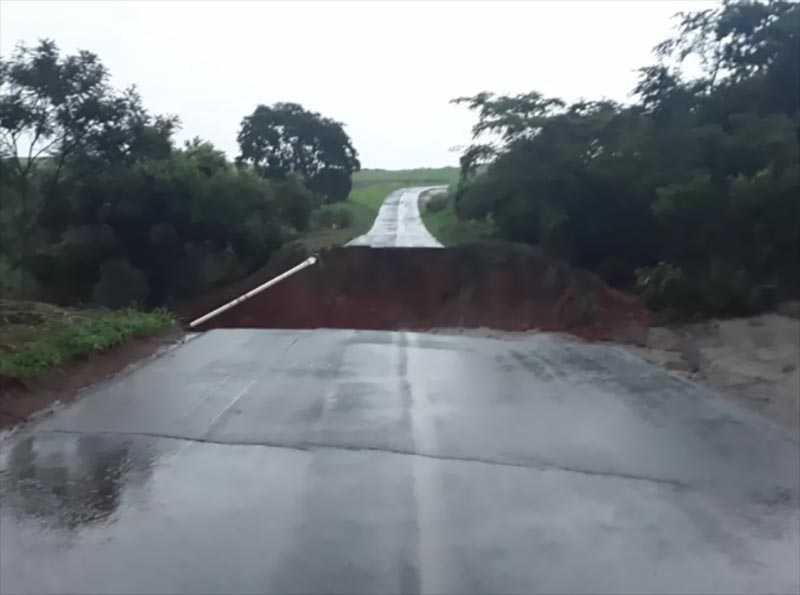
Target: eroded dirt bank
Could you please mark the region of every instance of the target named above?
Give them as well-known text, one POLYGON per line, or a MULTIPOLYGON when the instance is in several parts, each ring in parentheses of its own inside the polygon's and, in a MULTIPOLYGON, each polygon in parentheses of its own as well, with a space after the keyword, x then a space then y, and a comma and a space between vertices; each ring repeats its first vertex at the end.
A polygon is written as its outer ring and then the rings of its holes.
MULTIPOLYGON (((565 331, 589 339, 644 340, 649 314, 634 298, 610 289, 596 277, 549 258, 536 249, 486 244, 448 249, 380 249, 353 247, 333 249, 322 256, 322 263, 301 272, 282 283, 210 321, 205 328, 304 328, 405 329, 423 330, 452 326, 473 328, 484 327, 507 330, 565 331)), ((204 304, 208 309, 220 305, 224 300, 205 299, 204 304)))

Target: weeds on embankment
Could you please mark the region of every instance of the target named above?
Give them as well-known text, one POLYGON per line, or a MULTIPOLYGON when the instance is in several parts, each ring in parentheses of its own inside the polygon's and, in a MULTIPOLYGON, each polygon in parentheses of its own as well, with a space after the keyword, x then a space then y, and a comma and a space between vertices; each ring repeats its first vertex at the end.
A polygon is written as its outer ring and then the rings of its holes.
POLYGON ((2 300, 0 304, 0 378, 28 378, 37 376, 76 359, 107 350, 132 338, 141 338, 163 332, 173 327, 175 322, 171 314, 163 310, 145 312, 129 309, 113 311, 104 309, 82 310, 62 308, 45 303, 2 300))

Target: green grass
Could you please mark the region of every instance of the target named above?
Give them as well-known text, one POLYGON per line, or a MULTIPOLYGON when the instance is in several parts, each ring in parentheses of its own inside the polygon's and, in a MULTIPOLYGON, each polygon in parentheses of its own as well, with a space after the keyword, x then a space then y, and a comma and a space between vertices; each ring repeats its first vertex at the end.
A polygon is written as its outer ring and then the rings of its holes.
POLYGON ((392 192, 404 187, 434 185, 449 185, 454 184, 458 181, 459 170, 454 167, 429 169, 425 168, 408 170, 362 170, 353 174, 353 189, 345 204, 351 210, 354 217, 354 222, 351 228, 354 232, 352 238, 368 232, 385 198, 392 192))
POLYGON ((45 303, 2 300, 0 304, 0 377, 23 378, 37 376, 72 360, 109 349, 132 338, 153 335, 173 327, 175 322, 171 314, 165 311, 141 312, 131 309, 115 311, 103 310, 77 310, 61 308, 45 303))
POLYGON ((364 206, 376 216, 385 198, 392 192, 408 185, 400 182, 393 183, 384 183, 371 185, 355 189, 351 192, 347 202, 364 206))
POLYGON ((373 169, 362 170, 353 174, 353 189, 346 201, 322 206, 319 211, 345 209, 350 215, 350 224, 346 227, 338 229, 317 229, 304 234, 296 241, 304 245, 308 253, 332 246, 339 246, 369 231, 385 198, 392 192, 401 188, 411 186, 444 185, 454 184, 458 179, 458 169, 454 167, 441 168, 402 170, 385 170, 373 169))
POLYGON ((331 245, 341 245, 352 239, 369 231, 386 196, 394 190, 404 186, 400 184, 388 185, 384 184, 357 189, 352 191, 347 201, 322 206, 319 211, 330 210, 343 210, 348 212, 350 216, 350 223, 346 228, 315 230, 306 235, 311 243, 319 244, 321 239, 327 238, 331 245))
POLYGON ((401 170, 364 169, 352 175, 354 189, 375 185, 399 184, 398 188, 406 186, 445 185, 455 184, 458 180, 459 174, 459 169, 455 167, 445 167, 441 168, 424 168, 401 170))
POLYGON ((437 212, 430 212, 425 207, 421 207, 421 216, 424 224, 430 233, 445 246, 453 246, 461 244, 466 244, 490 238, 493 233, 493 227, 489 222, 469 221, 462 221, 456 217, 453 200, 454 196, 451 191, 444 198, 447 204, 445 208, 437 212))

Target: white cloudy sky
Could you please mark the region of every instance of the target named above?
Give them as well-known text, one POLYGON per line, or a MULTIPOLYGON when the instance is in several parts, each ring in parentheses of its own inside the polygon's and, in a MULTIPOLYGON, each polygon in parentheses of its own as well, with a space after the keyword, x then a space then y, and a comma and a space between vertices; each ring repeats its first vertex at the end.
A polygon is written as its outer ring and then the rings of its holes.
POLYGON ((181 139, 197 135, 236 155, 236 133, 242 117, 260 103, 293 101, 345 123, 365 167, 395 168, 455 164, 458 158, 449 148, 467 142, 473 118, 464 108, 447 103, 452 97, 488 90, 506 94, 534 90, 572 100, 582 97, 626 100, 636 80, 635 69, 651 62, 651 48, 670 33, 674 12, 709 7, 709 1, 682 1, 441 2, 338 2, 94 1, 89 2, 0 0, 0 51, 5 57, 18 42, 52 37, 65 52, 86 48, 100 55, 119 87, 136 83, 150 111, 178 114, 182 121, 181 139))

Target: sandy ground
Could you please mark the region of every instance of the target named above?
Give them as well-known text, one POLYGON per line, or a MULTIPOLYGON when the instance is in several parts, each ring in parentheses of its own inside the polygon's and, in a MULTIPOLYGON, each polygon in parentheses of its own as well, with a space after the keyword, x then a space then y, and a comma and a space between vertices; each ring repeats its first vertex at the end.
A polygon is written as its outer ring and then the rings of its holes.
MULTIPOLYGON (((752 317, 709 321, 703 323, 672 327, 652 327, 645 345, 617 344, 623 349, 676 375, 704 385, 715 393, 765 417, 788 433, 794 440, 800 440, 800 314, 800 303, 780 309, 786 314, 774 313, 752 317)), ((522 340, 530 336, 530 332, 506 332, 488 328, 474 329, 446 328, 433 331, 444 334, 458 334, 508 340, 522 340)))
POLYGON ((646 347, 625 345, 624 348, 645 360, 663 367, 673 373, 706 385, 722 396, 759 413, 784 429, 795 439, 800 439, 800 319, 776 313, 753 317, 712 321, 673 328, 651 327, 646 347))

